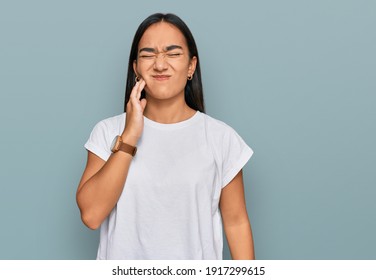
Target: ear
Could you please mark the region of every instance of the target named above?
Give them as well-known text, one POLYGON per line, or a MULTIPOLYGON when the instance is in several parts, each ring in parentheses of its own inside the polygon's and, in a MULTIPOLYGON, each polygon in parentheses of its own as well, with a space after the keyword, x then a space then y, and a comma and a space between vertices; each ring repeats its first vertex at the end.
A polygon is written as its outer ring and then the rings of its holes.
POLYGON ((188 75, 193 75, 195 71, 197 63, 197 58, 198 57, 194 56, 190 59, 188 70, 188 75))
POLYGON ((133 67, 134 73, 137 75, 135 76, 139 76, 138 72, 137 71, 137 60, 134 60, 133 63, 133 67))

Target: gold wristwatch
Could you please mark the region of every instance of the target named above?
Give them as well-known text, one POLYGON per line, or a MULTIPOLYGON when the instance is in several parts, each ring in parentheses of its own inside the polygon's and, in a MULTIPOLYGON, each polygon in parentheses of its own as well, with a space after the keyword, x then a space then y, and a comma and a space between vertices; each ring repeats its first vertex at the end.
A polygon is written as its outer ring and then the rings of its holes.
POLYGON ((132 146, 128 144, 124 143, 121 136, 116 136, 113 141, 111 146, 111 150, 114 154, 115 153, 119 151, 122 151, 129 154, 133 156, 135 155, 137 151, 137 147, 132 146))

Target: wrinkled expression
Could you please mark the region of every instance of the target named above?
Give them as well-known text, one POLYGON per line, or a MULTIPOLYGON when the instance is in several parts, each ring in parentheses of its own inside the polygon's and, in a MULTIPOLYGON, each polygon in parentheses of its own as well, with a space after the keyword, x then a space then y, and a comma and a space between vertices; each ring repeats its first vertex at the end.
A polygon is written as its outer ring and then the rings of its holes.
POLYGON ((169 23, 164 22, 160 22, 152 25, 145 31, 139 43, 137 59, 134 63, 134 70, 137 76, 141 77, 145 80, 146 84, 145 90, 147 94, 147 98, 164 99, 168 99, 176 97, 184 97, 184 89, 186 85, 188 76, 193 75, 196 65, 197 57, 190 58, 189 52, 185 37, 177 27, 169 23))

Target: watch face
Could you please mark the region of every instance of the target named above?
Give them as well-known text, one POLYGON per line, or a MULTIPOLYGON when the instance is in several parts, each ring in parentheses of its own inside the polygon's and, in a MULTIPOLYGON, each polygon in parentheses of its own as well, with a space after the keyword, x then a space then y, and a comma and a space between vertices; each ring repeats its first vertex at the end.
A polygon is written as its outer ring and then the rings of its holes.
POLYGON ((118 144, 118 137, 120 136, 116 136, 113 140, 111 146, 111 151, 114 152, 118 151, 117 142, 118 144))

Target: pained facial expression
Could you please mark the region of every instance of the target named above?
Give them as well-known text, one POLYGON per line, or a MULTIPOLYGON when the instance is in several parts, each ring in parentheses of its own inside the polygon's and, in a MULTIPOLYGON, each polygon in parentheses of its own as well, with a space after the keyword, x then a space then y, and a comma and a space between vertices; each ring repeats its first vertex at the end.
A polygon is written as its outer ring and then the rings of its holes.
POLYGON ((144 79, 146 83, 145 90, 148 96, 157 99, 168 99, 180 96, 184 96, 184 89, 187 82, 187 77, 193 75, 195 70, 197 57, 190 59, 187 44, 184 36, 178 28, 171 24, 164 22, 160 22, 152 25, 145 31, 139 43, 138 50, 138 57, 133 66, 136 74, 144 79))

